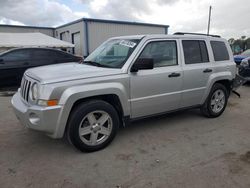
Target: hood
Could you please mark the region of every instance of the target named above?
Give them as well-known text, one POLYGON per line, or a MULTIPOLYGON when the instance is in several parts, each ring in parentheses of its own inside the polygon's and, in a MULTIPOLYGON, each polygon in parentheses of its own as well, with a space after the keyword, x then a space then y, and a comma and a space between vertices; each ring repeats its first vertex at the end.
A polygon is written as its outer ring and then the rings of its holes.
POLYGON ((37 80, 42 84, 52 83, 66 81, 81 79, 96 77, 111 75, 119 74, 123 73, 121 69, 107 68, 99 67, 88 65, 76 63, 65 63, 61 64, 44 66, 28 69, 25 73, 25 75, 37 80))

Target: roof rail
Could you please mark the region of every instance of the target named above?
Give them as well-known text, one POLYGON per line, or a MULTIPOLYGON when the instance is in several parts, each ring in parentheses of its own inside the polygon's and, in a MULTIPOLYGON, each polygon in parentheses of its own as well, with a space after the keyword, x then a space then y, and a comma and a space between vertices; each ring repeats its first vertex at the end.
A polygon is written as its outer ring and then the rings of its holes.
POLYGON ((220 38, 222 37, 218 35, 212 35, 200 33, 196 33, 182 32, 177 32, 173 34, 176 35, 185 35, 186 34, 191 35, 195 35, 208 36, 220 38))

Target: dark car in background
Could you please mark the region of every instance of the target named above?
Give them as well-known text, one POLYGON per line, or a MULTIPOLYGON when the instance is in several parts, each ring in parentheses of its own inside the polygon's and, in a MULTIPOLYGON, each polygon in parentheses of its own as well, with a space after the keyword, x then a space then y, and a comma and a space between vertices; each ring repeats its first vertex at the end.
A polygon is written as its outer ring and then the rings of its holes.
POLYGON ((250 49, 247 50, 238 55, 236 55, 234 56, 234 60, 237 65, 241 65, 240 64, 242 60, 248 57, 250 57, 250 49))
POLYGON ((14 49, 11 49, 11 50, 0 53, 0 89, 2 88, 15 86, 19 86, 24 72, 29 68, 46 65, 47 65, 70 62, 80 62, 83 60, 82 57, 76 56, 73 55, 60 50, 48 48, 18 48, 14 49))
POLYGON ((247 80, 245 81, 250 81, 250 57, 246 57, 248 58, 243 59, 240 64, 239 69, 239 75, 245 78, 247 80))

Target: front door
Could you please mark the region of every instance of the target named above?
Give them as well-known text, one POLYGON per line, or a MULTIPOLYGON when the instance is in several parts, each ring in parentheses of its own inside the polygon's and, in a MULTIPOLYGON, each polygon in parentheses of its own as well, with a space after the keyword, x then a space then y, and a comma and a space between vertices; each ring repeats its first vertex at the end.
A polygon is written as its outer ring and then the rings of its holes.
POLYGON ((179 108, 181 96, 182 80, 183 76, 182 69, 178 61, 177 42, 176 40, 165 40, 163 41, 149 41, 145 46, 138 58, 152 58, 154 61, 154 68, 150 70, 139 70, 138 72, 130 74, 130 78, 131 110, 132 118, 136 118, 160 113, 177 109, 179 108))

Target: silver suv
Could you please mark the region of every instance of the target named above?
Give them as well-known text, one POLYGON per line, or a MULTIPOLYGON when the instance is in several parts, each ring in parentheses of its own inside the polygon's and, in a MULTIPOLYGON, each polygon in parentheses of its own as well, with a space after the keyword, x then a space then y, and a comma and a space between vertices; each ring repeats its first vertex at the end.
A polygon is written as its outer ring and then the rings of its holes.
POLYGON ((27 70, 23 77, 21 87, 13 97, 12 102, 16 115, 23 125, 29 128, 44 132, 53 138, 61 138, 65 135, 69 138, 70 142, 81 151, 94 151, 104 148, 113 140, 120 125, 125 125, 129 122, 137 119, 188 108, 198 107, 205 116, 213 118, 221 115, 225 109, 236 73, 236 67, 230 47, 225 39, 215 36, 209 36, 179 33, 174 35, 155 35, 127 36, 112 38, 105 42, 86 58, 82 64, 72 63, 45 66, 27 70))

